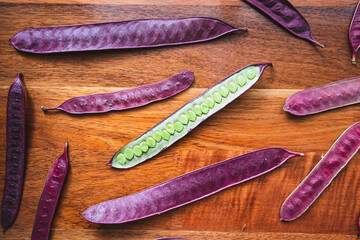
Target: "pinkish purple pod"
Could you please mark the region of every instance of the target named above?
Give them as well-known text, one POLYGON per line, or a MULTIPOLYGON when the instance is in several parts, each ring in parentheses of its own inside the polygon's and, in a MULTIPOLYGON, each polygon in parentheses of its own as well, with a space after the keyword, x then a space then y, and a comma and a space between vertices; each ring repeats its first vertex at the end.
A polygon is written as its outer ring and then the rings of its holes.
POLYGON ((358 151, 360 147, 360 122, 357 122, 346 130, 337 140, 322 159, 320 161, 300 184, 290 195, 283 204, 280 211, 281 220, 286 221, 291 221, 301 216, 320 195, 336 176, 346 165, 350 160, 358 151))
POLYGON ((253 6, 259 10, 273 20, 279 24, 292 34, 300 38, 305 39, 312 42, 321 47, 324 47, 324 45, 319 43, 312 37, 309 25, 303 16, 297 10, 291 3, 286 0, 243 0, 253 6))
POLYGON ((347 79, 316 87, 304 90, 296 93, 292 95, 286 100, 283 110, 292 114, 301 116, 313 114, 349 105, 355 104, 360 102, 360 77, 355 77, 353 78, 347 79))
POLYGON ((106 93, 82 96, 69 99, 57 107, 49 108, 41 107, 43 111, 52 110, 61 110, 73 114, 103 113, 115 110, 123 110, 143 106, 153 102, 165 99, 175 95, 187 89, 194 82, 194 76, 192 72, 186 71, 181 72, 181 73, 174 75, 163 81, 130 89, 123 90, 111 93, 106 93))
POLYGON ((47 177, 45 183, 39 202, 38 206, 34 225, 31 237, 32 240, 39 240, 48 239, 49 234, 52 221, 61 191, 67 174, 68 164, 68 156, 67 158, 68 150, 68 145, 69 144, 65 143, 65 147, 63 152, 61 156, 56 160, 50 169, 47 177))
POLYGON ((25 156, 25 92, 21 80, 22 74, 18 72, 17 77, 9 89, 7 102, 6 141, 6 162, 5 179, 3 196, 1 210, 1 222, 4 232, 13 225, 17 216, 19 211, 23 187, 25 156))
POLYGON ((360 47, 360 8, 359 10, 360 1, 359 1, 354 12, 349 29, 349 38, 352 49, 352 63, 355 64, 356 64, 356 55, 360 47))
POLYGON ((10 41, 15 48, 21 51, 36 53, 47 53, 114 49, 120 49, 143 48, 185 44, 200 42, 211 40, 231 32, 238 31, 246 31, 246 28, 237 28, 218 19, 210 18, 194 17, 196 18, 162 19, 151 19, 101 23, 54 27, 27 29, 16 34, 10 41))
POLYGON ((100 203, 89 208, 81 214, 87 221, 104 224, 117 224, 136 220, 159 214, 201 199, 214 194, 222 190, 262 175, 278 167, 291 158, 302 154, 293 152, 280 148, 268 148, 255 151, 213 164, 189 173, 180 176, 160 184, 137 193, 116 199, 100 203))

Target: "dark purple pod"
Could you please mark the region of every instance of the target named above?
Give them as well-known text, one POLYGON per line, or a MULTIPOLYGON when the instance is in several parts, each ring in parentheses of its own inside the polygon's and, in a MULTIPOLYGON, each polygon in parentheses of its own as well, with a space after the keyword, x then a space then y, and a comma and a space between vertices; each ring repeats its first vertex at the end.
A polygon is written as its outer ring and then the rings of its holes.
POLYGON ((246 31, 246 28, 237 28, 218 19, 197 17, 195 18, 161 19, 129 20, 129 21, 100 23, 66 26, 28 29, 17 33, 10 41, 15 48, 21 51, 36 53, 47 53, 114 49, 121 49, 142 48, 186 44, 206 41, 214 39, 228 33, 236 31, 246 31))
POLYGON ((356 55, 360 47, 360 12, 359 7, 360 1, 359 1, 353 15, 353 18, 352 18, 349 30, 349 38, 352 49, 352 63, 355 64, 356 64, 356 55))
POLYGON ((324 45, 319 43, 312 37, 309 25, 303 16, 297 10, 291 3, 286 0, 243 0, 253 6, 259 10, 273 20, 279 24, 292 34, 300 38, 305 39, 312 42, 321 47, 324 47, 324 45))
POLYGON ((31 237, 32 240, 39 240, 48 239, 49 234, 52 221, 59 197, 67 174, 68 164, 68 159, 67 155, 68 149, 68 145, 66 142, 65 146, 64 151, 60 157, 56 160, 50 169, 47 177, 45 183, 39 202, 38 206, 34 225, 31 237))
POLYGON ((11 86, 8 93, 7 108, 6 137, 6 160, 5 181, 4 188, 1 211, 1 222, 4 232, 13 225, 17 216, 19 211, 23 187, 25 156, 25 92, 21 81, 22 75, 18 72, 17 77, 11 86))
POLYGON ((283 110, 292 114, 301 116, 313 114, 349 105, 355 104, 360 102, 360 77, 355 77, 353 78, 347 79, 316 87, 304 90, 296 93, 292 95, 286 100, 283 110))
POLYGON ((201 199, 216 193, 222 190, 264 174, 278 167, 292 157, 302 155, 299 153, 291 152, 281 148, 268 148, 255 151, 213 164, 189 173, 180 176, 140 192, 113 200, 103 202, 89 208, 81 214, 85 219, 91 222, 105 224, 117 224, 136 220, 159 214, 184 205, 201 199))
POLYGON ((347 164, 358 151, 360 147, 360 122, 357 122, 346 130, 336 141, 326 154, 299 185, 290 195, 283 204, 280 211, 281 220, 286 221, 291 221, 301 216, 321 194, 337 175, 347 164))
POLYGON ((61 110, 73 114, 103 113, 115 110, 123 110, 143 106, 153 102, 163 100, 179 93, 190 87, 194 80, 194 76, 192 72, 186 71, 181 72, 181 73, 174 75, 167 79, 153 84, 145 85, 135 88, 123 90, 111 93, 106 93, 82 96, 69 99, 57 107, 49 108, 40 107, 45 111, 50 110, 61 110))

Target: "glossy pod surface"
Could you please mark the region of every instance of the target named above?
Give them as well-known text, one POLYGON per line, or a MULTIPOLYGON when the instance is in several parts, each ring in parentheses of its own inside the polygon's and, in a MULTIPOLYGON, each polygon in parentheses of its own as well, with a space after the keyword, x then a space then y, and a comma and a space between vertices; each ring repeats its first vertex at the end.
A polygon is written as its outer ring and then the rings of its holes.
POLYGON ((7 103, 6 138, 6 164, 4 188, 1 211, 1 223, 4 230, 5 231, 12 226, 17 216, 20 206, 23 187, 25 156, 25 92, 21 80, 22 75, 18 72, 17 77, 9 89, 7 103))
POLYGON ((94 223, 111 224, 123 223, 140 219, 165 212, 192 202, 206 197, 227 188, 264 174, 278 167, 290 158, 301 154, 296 153, 280 148, 269 148, 255 151, 213 164, 197 170, 180 176, 160 184, 137 193, 113 200, 100 203, 89 208, 81 214, 87 220, 94 223))
POLYGON ((352 49, 352 63, 355 64, 356 64, 356 55, 360 47, 360 8, 359 10, 360 1, 359 1, 354 12, 349 29, 349 38, 352 49))
POLYGON ((329 110, 345 106, 358 103, 360 102, 360 77, 351 78, 339 81, 321 86, 308 89, 298 92, 292 95, 286 100, 283 110, 292 114, 301 116, 313 114, 329 110))
POLYGON ((360 147, 360 122, 358 122, 348 128, 336 141, 326 154, 300 184, 291 194, 282 205, 280 212, 281 220, 286 221, 291 221, 302 215, 327 187, 336 176, 346 165, 355 154, 356 154, 360 147))
POLYGON ((129 168, 149 159, 171 145, 184 136, 206 119, 221 109, 234 100, 251 87, 260 77, 264 70, 270 63, 258 64, 249 65, 237 71, 214 85, 201 94, 190 101, 159 123, 139 137, 126 145, 117 152, 109 163, 112 167, 119 168, 129 168))
POLYGON ((157 19, 135 20, 116 22, 101 23, 78 25, 41 28, 27 29, 16 34, 10 41, 15 48, 21 51, 36 53, 47 53, 98 50, 140 48, 185 44, 205 41, 214 39, 228 33, 239 30, 246 31, 246 28, 237 28, 220 20, 212 18, 181 18, 177 19, 157 19))
POLYGON ((143 106, 152 102, 163 100, 179 93, 190 87, 194 80, 194 76, 192 72, 186 71, 181 72, 181 73, 174 75, 163 81, 130 89, 123 90, 111 93, 106 93, 75 97, 66 101, 57 107, 51 108, 41 108, 45 111, 50 110, 61 110, 73 114, 78 114, 101 113, 116 110, 123 110, 143 106))
POLYGON ((34 225, 31 237, 32 240, 39 240, 48 239, 49 234, 52 220, 54 215, 59 197, 67 174, 68 164, 68 158, 67 156, 68 146, 66 142, 63 154, 56 160, 50 169, 47 177, 45 183, 39 202, 38 206, 34 225))
POLYGON ((255 7, 263 13, 272 19, 283 27, 288 31, 294 35, 300 38, 305 39, 318 45, 324 48, 324 45, 320 44, 313 38, 311 34, 309 25, 305 19, 289 1, 285 0, 243 0, 246 2, 255 7))

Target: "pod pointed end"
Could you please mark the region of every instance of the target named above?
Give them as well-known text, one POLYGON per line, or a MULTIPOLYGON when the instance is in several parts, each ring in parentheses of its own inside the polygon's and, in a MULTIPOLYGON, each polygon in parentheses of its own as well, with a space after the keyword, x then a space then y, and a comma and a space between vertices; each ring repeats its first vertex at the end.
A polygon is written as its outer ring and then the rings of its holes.
POLYGON ((299 153, 300 158, 301 157, 304 157, 306 155, 303 153, 299 153))
POLYGON ((356 57, 357 56, 353 55, 352 60, 352 64, 355 65, 356 65, 356 57))
POLYGON ((322 48, 326 47, 322 44, 318 42, 317 42, 312 36, 310 40, 312 40, 310 41, 317 45, 321 47, 322 48))

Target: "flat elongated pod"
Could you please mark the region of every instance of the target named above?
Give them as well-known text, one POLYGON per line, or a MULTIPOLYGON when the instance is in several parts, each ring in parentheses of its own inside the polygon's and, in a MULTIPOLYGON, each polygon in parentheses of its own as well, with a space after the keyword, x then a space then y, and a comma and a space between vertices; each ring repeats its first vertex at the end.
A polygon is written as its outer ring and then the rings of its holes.
POLYGON ((289 1, 285 0, 243 0, 253 6, 259 10, 273 20, 279 24, 292 34, 298 37, 312 42, 321 47, 324 47, 324 45, 319 43, 312 37, 309 25, 303 16, 298 11, 289 1))
POLYGON ((190 87, 194 80, 194 76, 192 72, 186 71, 181 72, 181 73, 174 75, 167 79, 156 83, 110 93, 106 93, 75 97, 68 100, 56 107, 50 108, 41 107, 44 111, 51 110, 61 110, 73 114, 78 114, 101 113, 116 110, 123 110, 143 106, 153 102, 163 100, 179 93, 190 87))
POLYGON ((237 28, 220 20, 212 18, 198 18, 160 19, 132 20, 128 21, 100 23, 79 25, 28 29, 16 34, 10 41, 15 48, 21 51, 36 53, 47 53, 98 50, 142 48, 186 44, 206 41, 214 39, 228 33, 236 31, 246 31, 246 28, 237 28))
POLYGON ((198 96, 191 100, 168 117, 122 148, 114 155, 108 165, 117 168, 129 168, 149 159, 171 145, 184 136, 206 119, 221 109, 234 100, 251 87, 260 77, 264 69, 271 63, 264 63, 260 64, 252 64, 240 69, 214 85, 198 96))
POLYGON ((308 115, 317 113, 349 105, 355 104, 360 102, 360 77, 351 78, 343 80, 320 86, 308 89, 298 92, 292 95, 286 100, 283 110, 292 114, 301 116, 304 115, 308 115))
POLYGON ((336 141, 326 154, 306 177, 300 184, 290 195, 283 204, 280 211, 281 220, 286 221, 291 221, 301 216, 321 194, 336 176, 346 165, 355 154, 356 154, 360 147, 360 122, 358 122, 348 128, 336 141))
POLYGON ((352 63, 355 64, 356 64, 356 55, 360 47, 360 8, 359 10, 360 1, 359 1, 354 12, 349 29, 349 38, 352 49, 352 63))
POLYGON ((7 102, 6 141, 6 164, 4 188, 1 211, 1 222, 4 232, 13 225, 17 216, 19 211, 23 187, 25 156, 25 92, 21 80, 22 75, 18 72, 17 77, 9 89, 7 102))
POLYGON ((39 240, 48 239, 49 234, 52 221, 60 194, 67 174, 68 164, 68 156, 67 158, 68 150, 68 145, 66 142, 64 150, 62 154, 54 163, 50 169, 47 177, 45 183, 39 202, 36 215, 35 222, 33 228, 31 239, 34 240, 39 240))
POLYGON ((216 193, 222 190, 264 174, 280 166, 290 158, 302 154, 288 151, 282 148, 268 148, 255 151, 204 167, 197 170, 180 176, 160 184, 137 193, 116 199, 100 203, 89 208, 81 214, 87 220, 94 223, 111 224, 117 224, 136 220, 159 214, 184 205, 201 199, 216 193))

